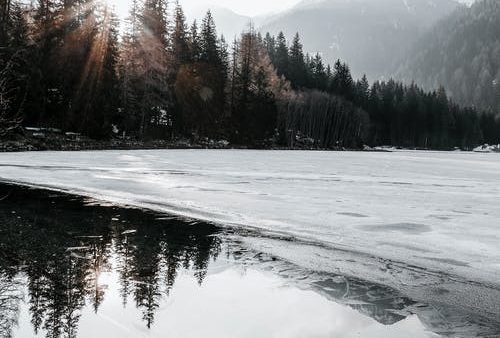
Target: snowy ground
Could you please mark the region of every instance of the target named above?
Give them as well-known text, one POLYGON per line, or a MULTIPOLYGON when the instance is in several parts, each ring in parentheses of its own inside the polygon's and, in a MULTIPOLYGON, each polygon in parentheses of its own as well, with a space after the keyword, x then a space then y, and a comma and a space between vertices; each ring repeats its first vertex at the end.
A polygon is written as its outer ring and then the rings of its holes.
POLYGON ((320 245, 372 256, 493 285, 500 286, 500 155, 453 152, 401 152, 389 153, 234 151, 180 151, 114 151, 65 153, 53 152, 0 154, 0 179, 73 192, 113 202, 149 208, 233 226, 264 230, 273 234, 283 234, 320 245))

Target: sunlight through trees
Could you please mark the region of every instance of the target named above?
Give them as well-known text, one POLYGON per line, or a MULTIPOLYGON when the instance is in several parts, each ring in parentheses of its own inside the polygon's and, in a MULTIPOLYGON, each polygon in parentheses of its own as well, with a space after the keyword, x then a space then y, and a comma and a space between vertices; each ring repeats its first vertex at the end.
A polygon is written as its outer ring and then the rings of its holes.
POLYGON ((290 43, 283 34, 263 36, 251 26, 229 45, 223 36, 219 36, 212 14, 209 10, 201 23, 194 22, 189 27, 182 6, 162 0, 133 0, 128 17, 122 26, 109 1, 85 0, 57 1, 40 0, 32 6, 10 1, 2 1, 0 33, 1 40, 0 59, 0 127, 2 136, 15 131, 19 125, 49 128, 84 134, 95 139, 168 140, 181 137, 197 140, 203 138, 227 140, 234 144, 256 147, 298 147, 337 149, 389 144, 397 146, 442 149, 457 147, 469 149, 481 143, 499 143, 500 122, 492 112, 480 112, 473 108, 463 108, 453 103, 442 89, 427 93, 413 84, 408 86, 392 80, 369 84, 366 78, 353 79, 348 64, 339 60, 332 66, 326 64, 320 54, 310 55, 304 49, 298 32, 290 43))

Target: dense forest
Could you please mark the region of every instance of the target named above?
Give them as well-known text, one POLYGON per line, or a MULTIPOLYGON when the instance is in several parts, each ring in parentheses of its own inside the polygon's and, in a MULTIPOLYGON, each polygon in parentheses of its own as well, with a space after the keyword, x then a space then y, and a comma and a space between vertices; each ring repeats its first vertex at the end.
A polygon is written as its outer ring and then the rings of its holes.
POLYGON ((443 20, 430 31, 416 44, 400 67, 397 76, 406 81, 415 81, 428 90, 443 85, 454 100, 460 104, 473 105, 481 109, 490 110, 500 112, 500 2, 496 0, 482 0, 474 3, 470 8, 466 7, 457 9, 452 15, 443 20))
POLYGON ((120 138, 145 140, 149 139, 202 138, 227 140, 234 145, 257 147, 299 147, 335 149, 382 145, 442 149, 457 147, 468 149, 481 143, 500 143, 500 122, 492 111, 484 112, 458 106, 449 99, 443 88, 427 93, 414 84, 406 85, 392 80, 370 84, 365 77, 358 80, 353 79, 348 65, 339 60, 332 66, 326 65, 320 54, 310 55, 305 52, 298 33, 290 43, 283 34, 262 36, 251 27, 230 43, 218 34, 210 10, 199 25, 196 21, 188 26, 182 7, 163 0, 135 0, 124 26, 105 2, 90 0, 41 0, 30 6, 3 0, 0 7, 0 134, 5 136, 24 126, 52 128, 84 134, 96 139, 120 138))

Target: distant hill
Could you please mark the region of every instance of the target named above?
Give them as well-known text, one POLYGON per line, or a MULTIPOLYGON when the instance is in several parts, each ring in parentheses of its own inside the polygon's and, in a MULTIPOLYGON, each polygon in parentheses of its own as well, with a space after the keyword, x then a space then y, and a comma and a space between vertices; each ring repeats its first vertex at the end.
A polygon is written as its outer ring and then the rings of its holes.
POLYGON ((500 0, 480 0, 469 8, 459 8, 451 16, 441 21, 418 41, 401 64, 397 72, 397 77, 407 82, 414 81, 426 89, 434 89, 441 85, 445 87, 451 96, 456 102, 467 105, 474 105, 481 108, 490 109, 500 113, 500 0))
POLYGON ((352 69, 354 76, 359 77, 365 72, 372 80, 392 74, 395 65, 417 40, 424 33, 438 21, 463 5, 453 0, 305 0, 286 12, 267 18, 260 28, 262 32, 269 32, 276 34, 282 30, 289 39, 297 32, 301 34, 305 50, 311 53, 320 52, 328 62, 333 63, 335 59, 340 58, 348 62, 352 69))
POLYGON ((265 16, 252 17, 241 15, 229 9, 222 7, 213 5, 208 7, 202 5, 187 11, 187 16, 190 21, 197 19, 199 24, 209 8, 212 13, 217 26, 218 34, 224 35, 227 41, 231 42, 235 37, 239 37, 242 32, 248 29, 250 23, 257 27, 265 20, 265 16))

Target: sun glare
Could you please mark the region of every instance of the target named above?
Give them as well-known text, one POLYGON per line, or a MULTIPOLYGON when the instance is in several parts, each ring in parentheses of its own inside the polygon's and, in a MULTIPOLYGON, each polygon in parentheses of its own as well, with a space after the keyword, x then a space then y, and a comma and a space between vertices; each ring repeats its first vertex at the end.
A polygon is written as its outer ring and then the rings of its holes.
POLYGON ((112 9, 113 7, 114 12, 121 18, 119 19, 123 19, 128 15, 130 3, 129 0, 104 0, 105 2, 109 4, 112 9))

